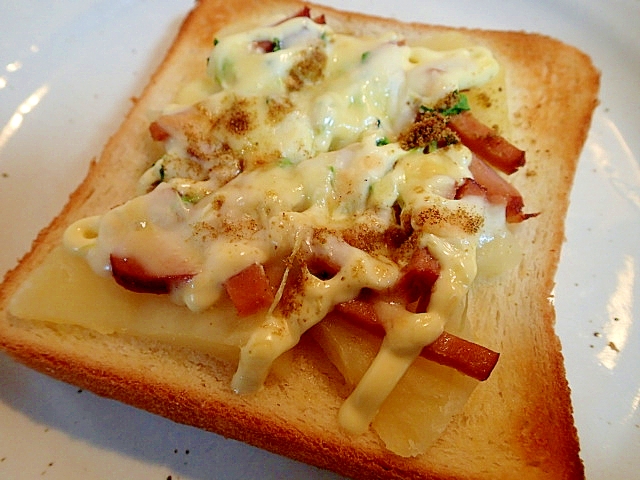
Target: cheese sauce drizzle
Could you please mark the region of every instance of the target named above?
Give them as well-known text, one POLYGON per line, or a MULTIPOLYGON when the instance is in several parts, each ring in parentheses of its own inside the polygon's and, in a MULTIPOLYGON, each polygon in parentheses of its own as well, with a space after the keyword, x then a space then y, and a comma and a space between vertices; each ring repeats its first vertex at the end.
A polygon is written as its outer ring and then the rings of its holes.
POLYGON ((182 274, 189 278, 172 288, 171 299, 195 312, 213 309, 225 294, 225 281, 250 265, 280 263, 282 269, 274 301, 242 350, 231 388, 242 394, 260 389, 275 358, 296 345, 302 334, 326 316, 336 304, 355 298, 363 288, 382 291, 396 284, 403 265, 386 257, 382 249, 358 248, 345 240, 345 232, 366 228, 382 232, 394 225, 398 204, 418 235, 418 248, 426 247, 442 266, 426 313, 412 314, 401 305, 384 303, 376 308, 388 331, 377 358, 340 411, 340 423, 351 432, 364 432, 387 395, 426 344, 432 343, 447 325, 463 324, 466 295, 477 273, 481 249, 489 252, 482 263, 492 266, 503 249, 516 251, 504 222, 504 209, 491 206, 478 196, 453 201, 451 193, 460 180, 470 177, 471 152, 459 143, 427 154, 417 150, 404 151, 396 141, 400 132, 412 122, 420 105, 431 105, 450 92, 482 85, 499 72, 492 54, 481 46, 441 51, 410 45, 393 32, 371 39, 340 34, 307 18, 295 18, 275 25, 232 34, 217 40, 208 62, 208 78, 187 86, 156 121, 166 152, 140 179, 140 195, 103 215, 84 219, 69 227, 63 240, 68 249, 84 257, 96 274, 111 275, 111 257, 135 258, 149 275, 159 277, 182 274), (308 269, 304 260, 315 256, 328 259, 339 268, 331 278, 319 278, 308 269))

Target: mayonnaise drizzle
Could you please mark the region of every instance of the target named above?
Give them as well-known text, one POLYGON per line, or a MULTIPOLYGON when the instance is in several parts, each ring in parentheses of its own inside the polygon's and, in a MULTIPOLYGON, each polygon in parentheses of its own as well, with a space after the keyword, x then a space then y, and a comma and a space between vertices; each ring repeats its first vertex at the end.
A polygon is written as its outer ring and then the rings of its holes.
POLYGON ((451 200, 451 191, 463 177, 469 177, 470 151, 459 144, 429 153, 403 151, 393 140, 412 119, 419 104, 431 104, 451 91, 481 85, 495 75, 499 67, 489 51, 481 47, 441 51, 409 46, 394 32, 373 38, 358 38, 337 33, 306 18, 295 18, 278 25, 250 30, 218 39, 208 63, 209 80, 187 88, 179 98, 195 106, 169 105, 164 114, 191 112, 204 118, 228 120, 240 104, 248 132, 238 136, 239 124, 226 130, 204 123, 204 130, 172 136, 166 143, 167 153, 141 178, 142 191, 152 190, 102 215, 74 223, 65 234, 65 247, 86 259, 96 273, 109 273, 111 253, 138 258, 148 271, 161 275, 180 268, 193 276, 171 292, 171 299, 195 312, 214 309, 224 293, 224 281, 253 263, 287 262, 274 301, 242 350, 232 386, 239 394, 259 390, 276 358, 297 344, 302 334, 326 316, 336 304, 355 298, 364 287, 382 291, 397 282, 401 266, 381 256, 358 249, 341 238, 340 232, 368 222, 384 231, 394 220, 394 205, 399 205, 419 234, 419 247, 427 247, 442 267, 427 313, 413 314, 400 305, 386 304, 377 307, 388 332, 377 357, 340 412, 340 422, 348 431, 364 431, 391 390, 423 348, 437 337, 449 323, 462 324, 467 292, 477 273, 476 251, 496 238, 508 245, 503 213, 478 200, 451 200), (216 174, 215 156, 208 160, 189 154, 194 137, 201 152, 221 143, 230 148, 232 157, 244 160, 244 171, 225 170, 231 181, 216 174), (303 253, 327 256, 340 267, 336 275, 323 280, 295 264, 303 253), (302 286, 292 297, 288 283, 295 275, 302 286), (275 41, 273 51, 260 51, 262 41, 275 41), (330 232, 322 242, 313 238, 318 231, 330 232), (273 122, 274 98, 279 108, 277 121, 273 122), (198 178, 188 178, 188 171, 199 171, 198 178))

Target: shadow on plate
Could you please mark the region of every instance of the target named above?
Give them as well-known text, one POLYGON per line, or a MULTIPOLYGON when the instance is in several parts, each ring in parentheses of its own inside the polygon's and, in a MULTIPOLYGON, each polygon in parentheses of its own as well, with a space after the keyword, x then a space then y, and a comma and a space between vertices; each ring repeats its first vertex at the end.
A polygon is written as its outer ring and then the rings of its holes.
POLYGON ((12 409, 20 412, 49 430, 56 429, 72 438, 104 450, 112 451, 125 457, 132 457, 143 463, 164 466, 177 477, 197 480, 222 479, 259 479, 302 478, 310 480, 339 480, 340 476, 211 433, 177 423, 115 401, 97 396, 92 393, 47 377, 15 362, 4 354, 0 354, 0 401, 12 409))

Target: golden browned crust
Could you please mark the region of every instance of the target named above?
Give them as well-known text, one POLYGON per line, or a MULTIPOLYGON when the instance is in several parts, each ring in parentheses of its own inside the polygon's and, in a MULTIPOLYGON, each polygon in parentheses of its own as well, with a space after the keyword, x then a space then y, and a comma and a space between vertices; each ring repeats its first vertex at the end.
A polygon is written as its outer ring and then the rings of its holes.
MULTIPOLYGON (((85 182, 74 192, 62 213, 38 235, 31 252, 7 275, 0 291, 0 346, 19 361, 62 380, 158 414, 356 478, 512 478, 515 472, 522 478, 580 478, 584 476, 559 342, 552 329, 555 319, 550 297, 563 238, 564 220, 572 179, 596 101, 600 77, 584 54, 550 38, 516 32, 465 31, 473 39, 488 46, 506 68, 509 104, 514 125, 512 141, 527 151, 528 165, 514 177, 530 208, 543 214, 521 225, 519 234, 527 254, 519 269, 495 282, 483 284, 473 292, 469 311, 485 344, 502 352, 501 360, 490 380, 477 387, 465 409, 428 453, 415 458, 401 458, 386 451, 373 433, 351 438, 337 427, 336 413, 347 389, 338 374, 311 342, 304 341, 280 363, 262 391, 252 396, 237 396, 229 388, 233 367, 204 355, 126 337, 105 336, 72 327, 54 327, 8 317, 4 309, 12 293, 58 242, 64 228, 75 219, 104 211, 132 196, 134 181, 158 153, 147 132, 150 112, 171 100, 179 83, 201 73, 216 30, 240 20, 263 19, 278 11, 284 16, 298 11, 303 5, 293 0, 233 2, 203 0, 185 21, 173 47, 117 133, 112 137, 98 162, 93 162, 85 182)), ((312 6, 312 12, 323 13, 337 29, 373 32, 394 28, 414 38, 447 28, 408 24, 312 6)))

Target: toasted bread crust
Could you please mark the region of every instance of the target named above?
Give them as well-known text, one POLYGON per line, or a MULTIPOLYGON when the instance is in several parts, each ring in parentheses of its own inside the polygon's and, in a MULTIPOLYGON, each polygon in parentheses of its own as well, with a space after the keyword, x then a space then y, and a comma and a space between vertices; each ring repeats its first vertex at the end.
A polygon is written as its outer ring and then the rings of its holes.
MULTIPOLYGON (((9 317, 5 310, 10 296, 58 242, 67 225, 79 218, 105 211, 133 196, 136 178, 154 161, 158 150, 148 134, 149 113, 169 102, 180 84, 201 74, 216 31, 238 21, 254 23, 297 12, 304 4, 291 0, 232 2, 204 0, 187 17, 172 48, 119 129, 58 217, 38 235, 30 252, 6 276, 0 292, 0 346, 18 360, 53 377, 183 423, 209 430, 354 478, 511 478, 516 470, 521 478, 584 478, 559 341, 553 330, 555 318, 550 298, 560 252, 571 183, 596 103, 599 77, 589 58, 574 48, 544 36, 513 32, 463 30, 470 38, 489 47, 507 70, 507 92, 513 124, 512 141, 527 151, 527 167, 513 176, 530 209, 542 214, 520 226, 518 234, 527 254, 519 269, 493 282, 481 284, 472 293, 469 312, 485 344, 502 352, 501 360, 492 377, 477 388, 464 410, 427 453, 415 458, 402 458, 387 451, 372 432, 354 438, 340 431, 336 419, 341 400, 348 394, 339 375, 311 342, 303 341, 294 351, 296 369, 272 375, 262 391, 252 396, 237 396, 229 387, 233 367, 205 355, 134 338, 101 335, 74 327, 52 326, 9 317)), ((414 38, 450 28, 410 24, 311 5, 313 15, 323 13, 336 30, 371 32, 393 29, 414 38)))

